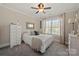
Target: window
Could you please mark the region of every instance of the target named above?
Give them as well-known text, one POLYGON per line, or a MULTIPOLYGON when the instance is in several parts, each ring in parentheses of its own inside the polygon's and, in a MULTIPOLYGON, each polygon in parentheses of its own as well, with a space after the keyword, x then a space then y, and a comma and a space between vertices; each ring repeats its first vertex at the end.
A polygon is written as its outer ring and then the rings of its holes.
POLYGON ((45 33, 50 34, 51 34, 51 20, 46 20, 46 26, 45 33))
POLYGON ((52 34, 56 34, 60 35, 60 20, 58 19, 54 20, 52 20, 52 25, 51 30, 52 28, 52 34))
POLYGON ((60 35, 60 19, 51 19, 47 20, 44 20, 42 21, 43 33, 50 34, 55 34, 60 35))

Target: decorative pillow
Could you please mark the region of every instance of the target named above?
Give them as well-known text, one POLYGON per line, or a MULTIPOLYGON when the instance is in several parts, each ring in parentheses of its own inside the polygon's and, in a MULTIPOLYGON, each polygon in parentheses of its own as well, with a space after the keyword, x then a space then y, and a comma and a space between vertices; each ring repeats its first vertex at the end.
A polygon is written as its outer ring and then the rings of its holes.
POLYGON ((35 35, 39 35, 39 32, 38 31, 34 31, 35 35))

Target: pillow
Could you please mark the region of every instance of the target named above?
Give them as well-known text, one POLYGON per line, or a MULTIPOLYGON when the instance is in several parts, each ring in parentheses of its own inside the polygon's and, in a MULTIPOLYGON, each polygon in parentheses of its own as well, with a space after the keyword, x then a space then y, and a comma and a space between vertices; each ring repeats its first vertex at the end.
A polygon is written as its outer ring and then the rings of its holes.
POLYGON ((39 32, 38 31, 34 31, 35 35, 39 35, 39 32))

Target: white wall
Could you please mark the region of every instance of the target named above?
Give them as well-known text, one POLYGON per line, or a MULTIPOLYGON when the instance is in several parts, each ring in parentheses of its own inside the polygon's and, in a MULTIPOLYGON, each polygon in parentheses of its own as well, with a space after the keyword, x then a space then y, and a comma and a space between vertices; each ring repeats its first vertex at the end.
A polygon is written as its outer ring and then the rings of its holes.
MULTIPOLYGON (((35 30, 39 30, 39 20, 37 19, 32 18, 31 16, 29 17, 20 13, 13 11, 4 7, 0 6, 0 45, 3 45, 9 43, 9 24, 12 23, 16 23, 14 24, 19 23, 22 27, 22 32, 27 31, 26 26, 26 24, 27 22, 34 23, 35 27, 35 30)), ((27 13, 27 15, 28 15, 28 14, 27 13)))
MULTIPOLYGON (((65 24, 65 39, 66 41, 64 42, 68 43, 68 35, 72 30, 73 29, 72 25, 68 23, 68 20, 71 19, 73 21, 75 17, 76 13, 76 11, 73 11, 65 13, 65 20, 64 18, 65 24)), ((77 31, 77 29, 79 21, 79 10, 78 10, 77 14, 78 14, 77 18, 78 17, 77 21, 78 20, 76 23, 75 21, 75 31, 77 31)))

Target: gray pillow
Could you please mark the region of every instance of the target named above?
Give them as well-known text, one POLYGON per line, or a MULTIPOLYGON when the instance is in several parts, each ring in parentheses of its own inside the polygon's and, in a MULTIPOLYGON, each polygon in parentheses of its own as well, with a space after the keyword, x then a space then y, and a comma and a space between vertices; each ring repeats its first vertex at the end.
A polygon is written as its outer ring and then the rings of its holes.
POLYGON ((38 31, 34 31, 35 36, 36 35, 39 35, 39 32, 38 31))

